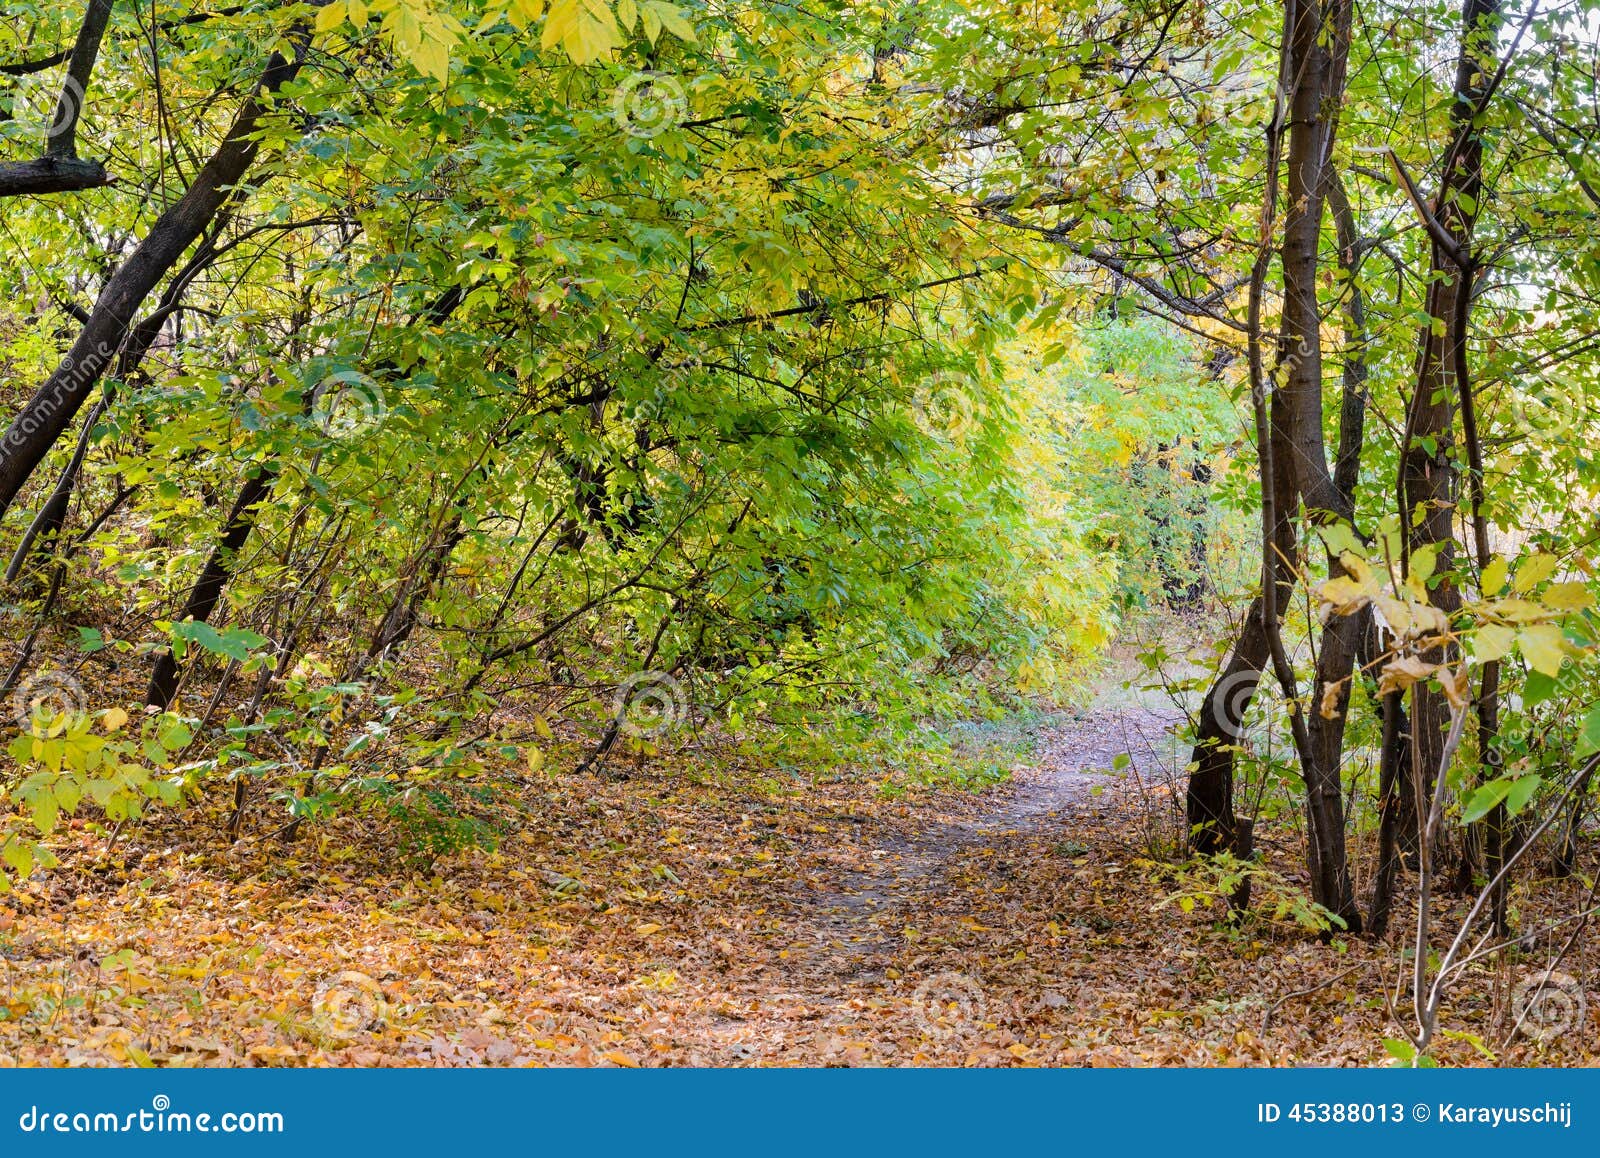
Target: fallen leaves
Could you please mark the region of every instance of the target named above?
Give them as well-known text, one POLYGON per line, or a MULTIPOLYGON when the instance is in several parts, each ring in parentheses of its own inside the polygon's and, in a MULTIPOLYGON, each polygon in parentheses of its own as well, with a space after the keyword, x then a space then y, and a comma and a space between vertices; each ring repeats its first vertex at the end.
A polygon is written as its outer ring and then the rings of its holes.
MULTIPOLYGON (((85 845, 63 861, 100 867, 42 874, 0 908, 0 1063, 197 1066, 408 1065, 1142 1065, 1375 1064, 1388 1031, 1382 985, 1393 951, 1352 939, 1337 951, 1263 919, 1235 930, 1203 911, 1150 913, 1166 885, 1141 867, 1183 803, 1153 757, 1167 720, 1147 714, 1088 717, 1040 735, 1039 768, 986 795, 930 790, 891 800, 868 775, 799 783, 719 766, 713 778, 681 764, 644 765, 623 781, 587 777, 508 784, 516 821, 499 850, 462 850, 419 872, 392 864, 392 846, 338 820, 312 846, 257 841, 224 848, 212 833, 143 828, 113 847, 83 829, 59 838, 85 845), (1121 776, 1108 772, 1124 751, 1135 756, 1121 776)), ((1295 879, 1298 855, 1266 824, 1258 832, 1274 871, 1295 879)), ((1465 1026, 1488 1034, 1488 1008, 1467 1004, 1465 1026)), ((1531 1047, 1515 1044, 1499 1060, 1514 1061, 1531 1047)))

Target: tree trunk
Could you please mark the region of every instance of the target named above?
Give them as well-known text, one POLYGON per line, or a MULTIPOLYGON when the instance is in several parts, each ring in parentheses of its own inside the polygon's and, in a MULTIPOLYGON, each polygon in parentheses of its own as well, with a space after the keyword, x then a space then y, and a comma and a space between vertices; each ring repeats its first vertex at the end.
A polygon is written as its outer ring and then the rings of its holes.
MULTIPOLYGON (((237 555, 247 539, 255 520, 256 508, 269 499, 277 476, 276 469, 265 465, 244 481, 219 539, 176 620, 208 621, 233 570, 237 555)), ((178 662, 169 647, 161 652, 153 669, 146 696, 146 704, 165 710, 170 707, 179 685, 178 662)))
MULTIPOLYGON (((1408 534, 1408 551, 1437 548, 1435 575, 1429 590, 1431 604, 1451 618, 1461 608, 1461 595, 1451 575, 1457 559, 1454 526, 1460 478, 1454 455, 1454 419, 1470 309, 1470 268, 1463 268, 1463 255, 1468 252, 1482 194, 1483 143, 1474 122, 1494 70, 1483 59, 1493 54, 1500 17, 1500 0, 1465 0, 1462 11, 1462 38, 1450 115, 1453 132, 1446 156, 1440 194, 1431 208, 1418 205, 1418 212, 1432 216, 1449 241, 1434 234, 1426 306, 1428 318, 1419 335, 1415 390, 1408 410, 1399 487, 1401 521, 1408 534)), ((1430 798, 1451 715, 1445 698, 1422 681, 1413 686, 1411 718, 1415 760, 1407 762, 1422 776, 1421 792, 1402 790, 1404 821, 1409 836, 1423 820, 1409 801, 1430 798)), ((1453 662, 1456 649, 1445 644, 1425 651, 1421 658, 1432 663, 1453 662)))
MULTIPOLYGON (((1281 397, 1288 428, 1279 442, 1289 450, 1294 487, 1311 522, 1353 521, 1351 499, 1336 486, 1329 470, 1323 429, 1322 316, 1317 286, 1324 203, 1332 181, 1331 152, 1343 90, 1351 13, 1348 0, 1293 5, 1288 60, 1293 83, 1287 159, 1287 202, 1281 258, 1284 289, 1283 322, 1280 353, 1287 371, 1281 397)), ((1336 915, 1354 932, 1362 923, 1349 878, 1342 785, 1343 738, 1350 680, 1362 628, 1361 616, 1334 618, 1323 632, 1310 701, 1306 750, 1301 753, 1308 826, 1308 862, 1314 899, 1336 915)), ((1343 573, 1337 559, 1330 561, 1330 575, 1343 573)))
MULTIPOLYGON (((145 298, 224 206, 254 160, 259 148, 256 129, 273 93, 292 80, 301 66, 300 35, 294 60, 273 53, 255 91, 241 107, 222 142, 178 202, 162 214, 143 241, 109 279, 72 348, 55 371, 12 422, 0 444, 0 516, 6 511, 68 425, 113 359, 145 298)), ((0 193, 5 175, 0 171, 0 193)))

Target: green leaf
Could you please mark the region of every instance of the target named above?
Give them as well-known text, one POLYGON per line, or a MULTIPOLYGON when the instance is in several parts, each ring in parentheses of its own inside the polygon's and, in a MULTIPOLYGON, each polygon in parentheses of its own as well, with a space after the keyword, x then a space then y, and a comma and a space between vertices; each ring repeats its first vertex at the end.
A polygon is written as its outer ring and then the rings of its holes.
POLYGON ((1577 743, 1576 755, 1581 758, 1600 752, 1600 704, 1591 709, 1582 722, 1577 743))
POLYGON ((1402 1039, 1384 1038, 1383 1045, 1386 1052, 1392 1057, 1398 1061, 1409 1065, 1416 1056, 1415 1048, 1409 1042, 1402 1039))
POLYGON ((1481 819, 1490 811, 1505 800, 1513 785, 1511 778, 1500 778, 1486 783, 1478 787, 1465 802, 1461 819, 1463 823, 1469 824, 1481 819))
POLYGON ((1512 785, 1506 796, 1506 805, 1508 813, 1513 816, 1518 815, 1527 805, 1541 784, 1543 778, 1537 774, 1519 777, 1512 785))
POLYGON ((1552 676, 1535 671, 1530 673, 1524 683, 1523 701, 1526 706, 1535 706, 1550 699, 1558 687, 1556 679, 1552 676))
POLYGON ((252 650, 263 646, 268 642, 266 637, 247 629, 231 628, 224 632, 219 632, 207 623, 194 621, 185 621, 173 625, 171 631, 176 638, 193 643, 209 652, 242 662, 248 660, 252 650))

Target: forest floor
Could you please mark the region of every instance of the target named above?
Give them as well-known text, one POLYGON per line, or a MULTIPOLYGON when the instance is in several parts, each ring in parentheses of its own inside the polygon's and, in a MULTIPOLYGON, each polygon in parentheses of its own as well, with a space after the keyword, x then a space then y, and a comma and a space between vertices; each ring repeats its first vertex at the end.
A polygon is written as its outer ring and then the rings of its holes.
MULTIPOLYGON (((409 1065, 1141 1065, 1384 1064, 1383 1038, 1398 1036, 1385 1001, 1401 962, 1399 945, 1336 936, 1331 944, 1260 912, 1235 926, 1204 905, 1184 911, 1168 868, 1179 834, 1175 709, 1158 701, 1105 697, 1083 712, 1044 717, 1005 739, 1018 756, 1009 779, 982 792, 898 786, 868 775, 796 776, 731 752, 615 764, 606 775, 508 778, 508 830, 497 848, 456 851, 425 868, 398 862, 389 834, 346 817, 287 847, 263 830, 231 846, 219 830, 224 807, 146 824, 116 841, 83 826, 64 837, 63 864, 0 901, 0 1064, 409 1065)), ((1581 1063, 1593 1054, 1593 1014, 1555 1042, 1504 1041, 1511 967, 1472 975, 1446 1010, 1445 1064, 1482 1064, 1490 1051, 1500 1064, 1581 1063)), ((1291 835, 1266 831, 1267 862, 1296 882, 1291 835)))

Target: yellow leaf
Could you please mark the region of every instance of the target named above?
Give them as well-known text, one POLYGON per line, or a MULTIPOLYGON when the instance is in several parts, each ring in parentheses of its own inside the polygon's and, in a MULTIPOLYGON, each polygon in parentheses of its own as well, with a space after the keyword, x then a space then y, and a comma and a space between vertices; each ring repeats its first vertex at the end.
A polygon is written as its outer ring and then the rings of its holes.
POLYGON ((112 708, 103 713, 100 721, 107 732, 114 732, 125 726, 129 718, 127 712, 119 708, 112 708))
POLYGON ((638 15, 635 0, 618 0, 616 11, 617 22, 624 31, 631 30, 637 21, 638 15))
POLYGON ((412 54, 411 59, 418 71, 442 83, 448 79, 449 65, 449 45, 443 41, 430 36, 425 36, 412 54))
POLYGON ((536 773, 543 768, 545 760, 542 750, 529 744, 524 752, 527 765, 530 771, 536 773))
POLYGON ((1360 540, 1348 523, 1340 522, 1318 527, 1317 531, 1329 552, 1336 555, 1351 554, 1358 557, 1362 547, 1360 540))
POLYGON ((1391 631, 1400 636, 1416 638, 1432 634, 1442 634, 1448 630, 1448 621, 1441 611, 1425 603, 1419 602, 1406 602, 1386 596, 1380 595, 1373 599, 1380 615, 1391 631))
POLYGON ((1350 614, 1364 606, 1366 602, 1381 591, 1381 585, 1371 566, 1358 555, 1348 551, 1341 554, 1340 563, 1347 574, 1329 580, 1320 587, 1321 598, 1334 605, 1341 614, 1350 614))
POLYGON ((1348 577, 1339 577, 1323 583, 1319 591, 1322 599, 1331 604, 1342 613, 1348 614, 1358 610, 1367 602, 1370 595, 1358 582, 1348 577))
POLYGON ((512 23, 520 29, 538 18, 544 12, 544 0, 513 0, 510 11, 512 23))
POLYGON ((562 43, 576 25, 578 10, 576 0, 553 0, 545 24, 541 37, 541 47, 547 49, 553 48, 562 43))
POLYGON ((639 1062, 621 1051, 613 1050, 605 1052, 602 1057, 616 1065, 628 1068, 639 1068, 639 1062))
POLYGON ((660 931, 664 927, 657 923, 650 922, 641 924, 635 928, 634 932, 638 935, 647 937, 660 931))
POLYGON ((1554 556, 1544 553, 1536 553, 1528 558, 1519 565, 1513 583, 1513 590, 1518 593, 1525 593, 1533 587, 1551 576, 1560 563, 1554 556))
POLYGON ((1544 624, 1524 628, 1518 634, 1518 639, 1523 652, 1531 665, 1539 672, 1551 677, 1559 675, 1564 655, 1564 642, 1561 629, 1554 625, 1544 624))
POLYGON ((1484 611, 1499 620, 1514 623, 1526 623, 1539 621, 1548 617, 1549 612, 1539 604, 1524 599, 1508 598, 1493 601, 1482 606, 1484 611))
POLYGON ((1510 652, 1516 640, 1516 631, 1511 627, 1493 624, 1489 624, 1478 628, 1472 637, 1473 656, 1480 663, 1492 662, 1500 659, 1510 652))
POLYGON ((1543 599, 1545 605, 1558 611, 1572 611, 1587 608, 1593 603, 1593 598, 1582 582, 1562 582, 1553 584, 1547 590, 1543 599))
POLYGON ((333 0, 319 10, 315 18, 314 25, 316 34, 326 34, 344 22, 347 12, 347 5, 345 0, 333 0))
POLYGON ((1496 595, 1505 587, 1508 574, 1508 566, 1506 561, 1503 557, 1495 556, 1483 570, 1480 581, 1480 590, 1485 597, 1496 595))
POLYGON ((695 43, 695 34, 692 26, 683 16, 681 12, 676 6, 656 0, 650 0, 647 7, 658 14, 662 25, 678 39, 691 43, 695 43))

